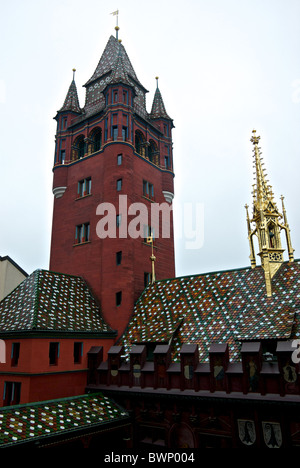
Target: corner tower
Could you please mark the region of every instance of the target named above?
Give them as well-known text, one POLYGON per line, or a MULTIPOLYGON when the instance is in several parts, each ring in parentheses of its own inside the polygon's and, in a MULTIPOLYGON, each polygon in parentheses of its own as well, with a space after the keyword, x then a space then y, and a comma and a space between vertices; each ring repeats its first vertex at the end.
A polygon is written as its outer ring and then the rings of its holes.
POLYGON ((256 263, 253 238, 255 234, 258 238, 259 254, 261 260, 261 264, 264 270, 267 294, 268 296, 272 296, 272 289, 271 280, 283 262, 283 254, 284 250, 281 243, 281 231, 285 230, 289 259, 290 263, 294 261, 293 249, 291 243, 290 232, 283 200, 285 198, 281 197, 282 205, 282 215, 279 211, 275 202, 272 187, 267 182, 260 151, 259 144, 260 137, 255 135, 257 131, 253 130, 253 135, 251 141, 254 146, 253 152, 254 156, 255 182, 253 189, 253 216, 251 221, 248 212, 248 207, 246 204, 248 235, 250 250, 251 267, 255 269, 256 263))
POLYGON ((156 279, 175 277, 175 268, 172 209, 173 187, 172 120, 167 114, 158 86, 155 94, 151 114, 146 111, 146 90, 137 77, 126 51, 120 40, 111 35, 94 73, 84 86, 86 90, 85 104, 82 109, 79 105, 74 75, 63 106, 56 114, 57 127, 55 156, 53 171, 53 188, 54 200, 50 263, 50 270, 83 276, 99 301, 105 320, 121 335, 128 322, 135 302, 147 284, 152 281, 151 272, 152 247, 156 258, 155 271, 156 279), (164 208, 169 229, 166 236, 162 221, 154 227, 151 215, 153 207, 164 208), (153 236, 153 244, 147 243, 148 236, 153 236))

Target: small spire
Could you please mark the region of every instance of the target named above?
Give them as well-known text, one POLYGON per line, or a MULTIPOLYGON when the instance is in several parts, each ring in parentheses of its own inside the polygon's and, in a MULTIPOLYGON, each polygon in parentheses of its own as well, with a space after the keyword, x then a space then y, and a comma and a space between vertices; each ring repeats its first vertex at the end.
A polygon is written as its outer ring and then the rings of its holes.
POLYGON ((75 81, 75 74, 76 70, 74 67, 72 71, 73 71, 73 81, 75 81))
POLYGON ((157 75, 155 78, 157 82, 157 90, 158 88, 158 81, 159 77, 157 75))

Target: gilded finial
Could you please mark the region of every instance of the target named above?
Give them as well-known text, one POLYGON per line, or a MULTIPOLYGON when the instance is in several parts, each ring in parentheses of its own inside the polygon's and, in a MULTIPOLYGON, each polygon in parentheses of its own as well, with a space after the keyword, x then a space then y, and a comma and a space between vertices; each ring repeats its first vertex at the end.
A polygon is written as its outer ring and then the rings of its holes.
POLYGON ((253 135, 250 140, 254 145, 259 143, 260 137, 261 136, 256 136, 256 130, 254 130, 252 131, 253 135))
POLYGON ((157 75, 155 78, 157 82, 157 89, 158 87, 158 81, 159 77, 157 75))
POLYGON ((147 243, 150 244, 151 244, 152 250, 152 252, 150 258, 152 266, 151 284, 155 283, 155 265, 154 265, 156 258, 154 255, 153 250, 153 236, 151 232, 151 235, 147 237, 147 243))
POLYGON ((75 75, 76 69, 74 68, 72 69, 73 73, 73 81, 75 79, 75 75))

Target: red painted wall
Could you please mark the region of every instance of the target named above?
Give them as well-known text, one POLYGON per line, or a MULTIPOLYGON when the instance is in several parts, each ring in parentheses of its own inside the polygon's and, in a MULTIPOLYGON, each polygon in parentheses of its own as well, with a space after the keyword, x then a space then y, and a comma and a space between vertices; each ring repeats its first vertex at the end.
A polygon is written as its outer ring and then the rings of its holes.
MULTIPOLYGON (((51 251, 50 262, 50 270, 69 274, 80 275, 85 279, 100 302, 103 316, 113 329, 117 330, 119 335, 123 332, 132 313, 134 304, 144 289, 144 273, 151 273, 151 247, 143 242, 143 238, 119 238, 117 229, 117 238, 99 239, 96 229, 101 217, 95 213, 100 202, 111 203, 116 209, 116 214, 119 214, 119 195, 127 195, 128 206, 135 202, 144 203, 150 214, 152 202, 143 196, 143 179, 154 185, 154 202, 167 204, 162 191, 167 190, 173 192, 173 173, 152 163, 136 153, 132 143, 117 141, 102 146, 100 151, 77 161, 54 167, 53 187, 66 186, 66 190, 62 197, 54 199, 51 251), (75 245, 75 226, 86 222, 90 222, 90 242, 75 245), (78 181, 88 177, 92 178, 92 194, 78 200, 77 193, 78 181), (116 306, 116 295, 117 291, 122 291, 122 305, 116 306), (116 255, 117 251, 122 251, 122 265, 116 265, 116 255), (122 190, 117 192, 116 183, 122 177, 122 190), (117 164, 117 154, 122 154, 122 165, 117 164)), ((157 237, 157 229, 154 250, 156 279, 170 278, 175 276, 174 244, 173 233, 173 217, 171 212, 170 238, 157 237)), ((164 149, 162 142, 158 140, 158 147, 162 146, 160 156, 162 165, 164 149)), ((76 135, 83 133, 87 134, 87 125, 84 129, 76 131, 76 135)), ((65 135, 67 139, 75 139, 73 132, 71 136, 65 135)), ((128 217, 128 223, 137 215, 128 217)), ((150 216, 147 224, 151 225, 150 216)))
POLYGON ((87 355, 92 346, 103 346, 103 355, 107 357, 107 352, 114 343, 114 339, 86 339, 76 338, 64 339, 57 338, 49 339, 35 338, 19 339, 13 339, 5 340, 6 350, 6 363, 0 363, 0 406, 5 405, 4 395, 5 382, 16 382, 21 383, 21 398, 19 403, 25 403, 44 400, 66 397, 85 393, 85 389, 87 381, 87 368, 88 366, 87 355), (49 342, 59 342, 59 353, 57 365, 49 365, 49 342), (20 343, 20 352, 17 366, 12 366, 11 357, 12 343, 20 343), (83 348, 81 363, 74 363, 74 342, 83 342, 83 348))

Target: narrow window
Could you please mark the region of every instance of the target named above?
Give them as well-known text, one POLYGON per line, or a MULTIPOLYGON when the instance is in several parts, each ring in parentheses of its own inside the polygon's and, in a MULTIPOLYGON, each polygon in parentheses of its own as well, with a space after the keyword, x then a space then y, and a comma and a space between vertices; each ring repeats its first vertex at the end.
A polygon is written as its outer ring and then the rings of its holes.
POLYGON ((78 197, 82 197, 91 194, 91 178, 86 178, 88 179, 80 180, 78 183, 78 190, 77 188, 78 197))
POLYGON ((120 291, 116 293, 116 306, 120 306, 122 301, 122 291, 120 291))
POLYGON ((4 382, 4 391, 3 398, 4 406, 8 406, 18 404, 20 403, 21 387, 21 383, 19 382, 10 382, 6 381, 8 382, 4 382))
POLYGON ((73 352, 74 358, 74 364, 78 364, 81 363, 82 359, 83 349, 83 343, 81 342, 74 342, 74 354, 73 352))
POLYGON ((146 287, 149 283, 150 285, 151 279, 151 274, 147 272, 145 272, 144 275, 144 287, 146 287))
POLYGON ((122 165, 122 154, 118 154, 120 155, 117 155, 117 165, 122 165))
POLYGON ((117 182, 117 191, 121 191, 122 187, 122 179, 118 179, 117 182))
POLYGON ((59 350, 59 343, 57 342, 50 342, 49 345, 49 365, 56 365, 58 364, 59 350))
POLYGON ((147 181, 143 181, 143 195, 147 197, 148 197, 149 193, 149 188, 148 183, 147 181))
POLYGON ((115 103, 118 102, 118 91, 114 91, 113 94, 113 99, 115 103))
POLYGON ((18 365, 19 356, 20 352, 20 343, 12 343, 11 361, 11 366, 15 367, 16 366, 18 365))
POLYGON ((63 164, 65 163, 65 150, 63 149, 64 150, 60 150, 60 163, 63 164))
POLYGON ((122 257, 122 251, 118 251, 116 254, 116 265, 121 265, 122 257))
POLYGON ((116 141, 118 136, 118 128, 117 126, 113 126, 112 130, 113 132, 113 140, 116 141))
POLYGON ((122 140, 125 141, 127 140, 127 127, 123 126, 122 129, 122 140))
POLYGON ((120 227, 121 223, 121 214, 118 214, 116 217, 116 226, 119 227, 120 227))
POLYGON ((85 224, 78 225, 76 226, 75 235, 75 243, 81 243, 88 242, 90 239, 90 225, 89 223, 85 223, 85 224))
POLYGON ((170 167, 169 156, 165 156, 164 158, 165 160, 165 167, 168 169, 170 167))

